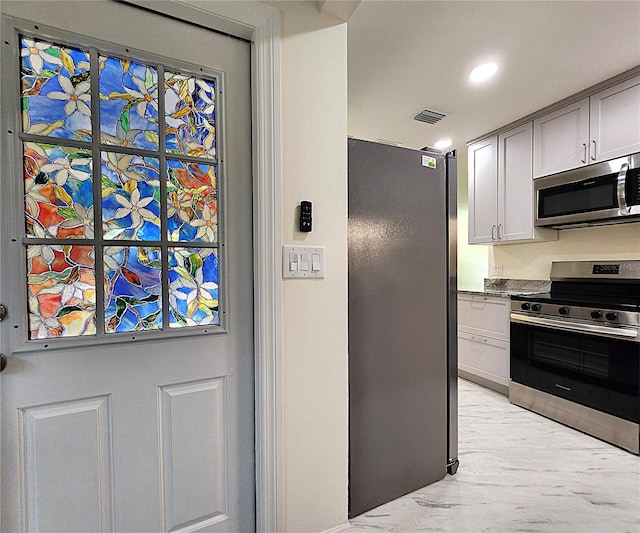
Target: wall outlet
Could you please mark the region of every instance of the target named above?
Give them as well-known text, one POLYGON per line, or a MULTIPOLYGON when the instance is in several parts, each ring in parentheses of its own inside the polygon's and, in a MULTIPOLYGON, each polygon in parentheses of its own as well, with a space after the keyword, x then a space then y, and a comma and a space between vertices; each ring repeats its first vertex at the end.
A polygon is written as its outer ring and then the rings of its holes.
POLYGON ((494 265, 492 269, 492 275, 495 276, 502 276, 503 274, 503 265, 494 265))

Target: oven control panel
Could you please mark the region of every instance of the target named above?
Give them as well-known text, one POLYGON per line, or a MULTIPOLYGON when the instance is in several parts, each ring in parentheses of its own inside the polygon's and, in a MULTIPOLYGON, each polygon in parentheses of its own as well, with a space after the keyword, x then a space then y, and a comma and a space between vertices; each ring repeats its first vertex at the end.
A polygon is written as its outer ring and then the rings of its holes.
POLYGON ((527 314, 534 316, 546 316, 571 319, 583 320, 591 322, 616 324, 636 326, 640 325, 640 313, 601 308, 583 307, 540 302, 520 301, 512 299, 511 306, 511 311, 516 313, 527 314))

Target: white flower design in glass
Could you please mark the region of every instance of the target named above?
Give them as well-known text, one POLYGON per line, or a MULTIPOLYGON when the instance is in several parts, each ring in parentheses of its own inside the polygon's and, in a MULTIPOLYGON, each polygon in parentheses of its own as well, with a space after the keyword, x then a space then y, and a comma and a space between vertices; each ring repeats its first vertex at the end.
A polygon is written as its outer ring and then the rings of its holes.
POLYGON ((74 87, 70 79, 60 75, 58 79, 60 85, 64 92, 57 91, 53 91, 47 94, 48 99, 61 100, 65 100, 69 102, 64 107, 66 115, 68 116, 77 111, 87 116, 91 116, 91 111, 89 106, 84 102, 90 102, 91 97, 88 91, 90 90, 90 83, 87 81, 80 82, 74 87))

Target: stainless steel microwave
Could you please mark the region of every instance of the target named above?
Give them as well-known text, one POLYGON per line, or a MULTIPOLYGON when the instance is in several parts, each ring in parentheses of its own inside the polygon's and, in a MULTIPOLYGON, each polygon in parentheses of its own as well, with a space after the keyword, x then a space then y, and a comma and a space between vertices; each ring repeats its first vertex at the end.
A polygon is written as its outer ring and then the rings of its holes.
POLYGON ((563 228, 640 221, 640 152, 629 156, 611 160, 540 178, 534 180, 535 204, 535 226, 542 227, 563 228))

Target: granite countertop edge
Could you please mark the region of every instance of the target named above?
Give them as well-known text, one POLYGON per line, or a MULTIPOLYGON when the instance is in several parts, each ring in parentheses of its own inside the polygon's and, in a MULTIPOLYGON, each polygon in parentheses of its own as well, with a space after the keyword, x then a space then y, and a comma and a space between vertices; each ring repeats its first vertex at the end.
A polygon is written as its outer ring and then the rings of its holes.
POLYGON ((550 291, 550 280, 533 280, 505 279, 501 278, 497 279, 484 279, 484 289, 458 289, 458 293, 462 294, 492 296, 508 298, 512 296, 538 294, 545 293, 550 291))

